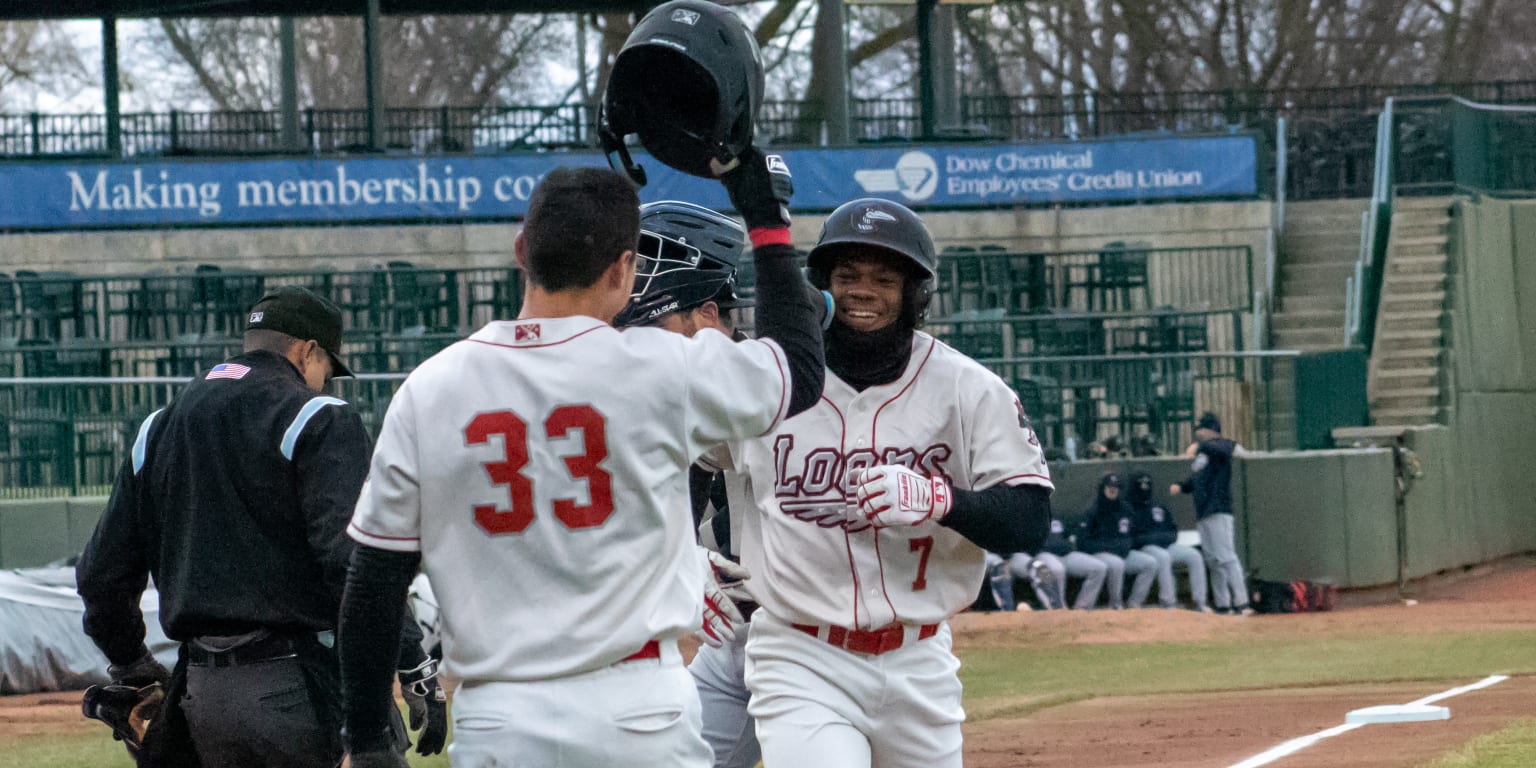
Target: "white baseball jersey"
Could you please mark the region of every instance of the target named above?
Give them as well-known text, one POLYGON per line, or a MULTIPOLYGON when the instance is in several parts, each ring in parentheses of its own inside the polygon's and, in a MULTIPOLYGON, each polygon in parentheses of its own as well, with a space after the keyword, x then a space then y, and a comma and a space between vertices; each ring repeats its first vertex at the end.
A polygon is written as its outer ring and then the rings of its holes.
POLYGON ((389 407, 349 532, 359 542, 390 551, 419 551, 439 602, 446 672, 470 681, 526 681, 566 676, 607 666, 637 651, 651 639, 680 637, 700 626, 704 571, 691 522, 687 468, 705 449, 723 442, 746 439, 772 430, 788 409, 788 369, 781 348, 769 341, 734 342, 720 334, 699 334, 694 340, 658 329, 616 330, 591 317, 497 321, 425 362, 408 377, 389 407))
POLYGON ((1042 452, 1011 388, 986 368, 926 334, 917 331, 909 364, 897 381, 858 392, 829 371, 820 403, 784 422, 774 434, 733 446, 726 462, 717 451, 705 458, 745 474, 744 499, 731 498, 732 513, 754 507, 741 521, 738 551, 753 578, 746 584, 755 599, 776 616, 791 622, 870 629, 898 621, 922 624, 939 622, 973 603, 983 575, 983 550, 956 532, 936 523, 879 529, 842 522, 848 469, 899 463, 928 474, 943 476, 958 489, 981 490, 1001 483, 1052 486, 1042 452))

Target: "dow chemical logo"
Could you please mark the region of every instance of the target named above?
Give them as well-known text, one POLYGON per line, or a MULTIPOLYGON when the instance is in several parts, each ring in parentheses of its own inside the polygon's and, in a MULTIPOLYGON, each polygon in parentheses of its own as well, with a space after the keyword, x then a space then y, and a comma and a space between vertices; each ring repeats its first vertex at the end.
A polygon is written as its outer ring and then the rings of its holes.
POLYGON ((855 180, 866 192, 873 193, 897 192, 909 201, 927 200, 936 191, 939 178, 938 166, 932 156, 923 151, 910 151, 899 157, 894 168, 868 168, 854 171, 855 180))

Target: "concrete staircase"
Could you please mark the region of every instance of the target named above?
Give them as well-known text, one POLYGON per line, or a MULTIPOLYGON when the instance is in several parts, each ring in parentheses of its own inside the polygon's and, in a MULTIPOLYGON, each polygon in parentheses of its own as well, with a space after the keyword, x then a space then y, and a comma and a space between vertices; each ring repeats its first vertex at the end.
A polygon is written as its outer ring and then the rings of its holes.
POLYGON ((1378 312, 1377 334, 1374 343, 1369 387, 1372 423, 1381 426, 1436 423, 1442 416, 1444 337, 1445 330, 1451 197, 1397 198, 1393 205, 1393 222, 1378 312))
MULTIPOLYGON (((1341 348, 1344 344, 1346 278, 1352 275, 1359 252, 1362 216, 1369 201, 1363 199, 1291 203, 1287 207, 1285 225, 1280 238, 1274 310, 1271 316, 1270 348, 1310 351, 1341 348)), ((1295 447, 1294 400, 1294 371, 1289 365, 1274 365, 1270 381, 1272 424, 1271 444, 1276 448, 1295 447)))

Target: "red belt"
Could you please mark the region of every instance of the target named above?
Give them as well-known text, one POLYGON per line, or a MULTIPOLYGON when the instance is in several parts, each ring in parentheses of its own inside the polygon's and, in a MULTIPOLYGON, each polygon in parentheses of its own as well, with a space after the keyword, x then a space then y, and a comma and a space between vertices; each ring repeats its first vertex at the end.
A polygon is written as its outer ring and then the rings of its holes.
MULTIPOLYGON (((874 630, 850 629, 838 626, 827 626, 825 641, 832 645, 853 652, 871 655, 879 655, 902 648, 905 640, 905 624, 895 623, 874 630)), ((939 623, 920 625, 918 635, 919 640, 931 638, 938 632, 939 623)), ((815 625, 791 624, 793 628, 817 638, 821 638, 821 628, 815 625)))
POLYGON ((661 655, 659 642, 656 639, 648 642, 638 651, 620 660, 620 663, 639 660, 654 659, 659 659, 661 655))

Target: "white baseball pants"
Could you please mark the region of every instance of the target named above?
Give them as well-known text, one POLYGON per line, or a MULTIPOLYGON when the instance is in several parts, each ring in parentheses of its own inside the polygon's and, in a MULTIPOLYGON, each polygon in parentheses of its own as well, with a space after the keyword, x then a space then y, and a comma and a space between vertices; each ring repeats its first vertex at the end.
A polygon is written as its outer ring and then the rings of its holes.
POLYGON ((663 642, 661 658, 630 661, 583 674, 543 681, 460 683, 453 699, 454 735, 448 750, 452 768, 674 768, 709 768, 711 753, 700 732, 701 722, 698 695, 675 642, 663 642))
POLYGON ((746 683, 753 694, 748 712, 756 719, 765 768, 961 768, 963 707, 957 660, 951 650, 951 632, 946 622, 928 640, 908 640, 901 648, 878 656, 854 653, 807 634, 759 609, 753 616, 747 647, 746 683))
POLYGON ((749 692, 744 681, 747 633, 743 627, 735 641, 720 648, 702 645, 689 666, 702 705, 702 734, 714 753, 713 768, 752 768, 762 759, 753 721, 748 712, 749 692))

